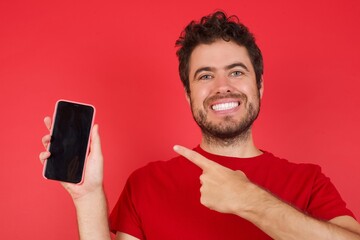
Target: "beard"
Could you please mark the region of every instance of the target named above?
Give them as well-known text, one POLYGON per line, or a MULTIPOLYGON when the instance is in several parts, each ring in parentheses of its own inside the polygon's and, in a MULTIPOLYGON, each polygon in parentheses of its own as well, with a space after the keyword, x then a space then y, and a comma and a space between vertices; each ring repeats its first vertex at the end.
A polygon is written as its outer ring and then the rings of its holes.
POLYGON ((229 93, 227 94, 214 96, 210 97, 204 101, 204 109, 209 109, 209 103, 219 99, 226 98, 236 98, 240 99, 241 104, 244 104, 245 112, 241 119, 236 119, 232 116, 224 116, 221 122, 217 123, 212 122, 208 119, 207 114, 207 110, 200 109, 195 107, 193 103, 190 99, 192 113, 195 121, 201 129, 204 140, 211 144, 225 145, 229 145, 241 141, 246 141, 250 135, 251 131, 250 131, 254 121, 257 119, 259 113, 260 107, 260 97, 258 93, 256 104, 254 103, 248 102, 248 99, 246 95, 241 93, 229 93))

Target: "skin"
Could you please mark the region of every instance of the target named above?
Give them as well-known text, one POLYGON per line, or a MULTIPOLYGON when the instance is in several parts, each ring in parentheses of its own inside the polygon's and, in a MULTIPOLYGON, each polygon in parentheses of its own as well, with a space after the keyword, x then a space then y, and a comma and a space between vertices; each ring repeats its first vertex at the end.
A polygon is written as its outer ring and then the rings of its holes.
MULTIPOLYGON (((189 149, 181 146, 175 146, 174 151, 183 156, 203 170, 201 177, 201 197, 199 201, 208 208, 222 213, 233 214, 246 219, 253 223, 274 239, 360 239, 360 226, 358 222, 349 216, 336 217, 328 222, 319 221, 298 211, 250 181, 243 172, 232 170, 220 165, 189 149)), ((186 96, 196 120, 202 114, 208 124, 220 126, 219 132, 237 129, 250 114, 249 110, 251 105, 258 111, 263 93, 263 85, 259 90, 256 85, 255 73, 245 48, 233 43, 220 40, 210 44, 197 46, 192 53, 190 61, 190 94, 186 96), (215 112, 212 105, 225 102, 240 102, 240 105, 234 108, 215 112)), ((77 213, 80 237, 82 239, 111 239, 108 227, 106 198, 103 188, 103 159, 97 124, 92 130, 90 151, 83 184, 77 185, 62 183, 72 197, 77 213)), ((254 144, 250 127, 240 136, 223 140, 219 139, 203 130, 202 140, 200 144, 203 149, 211 153, 225 156, 242 157, 251 157, 263 154, 254 144)), ((118 232, 115 238, 119 240, 132 240, 138 239, 125 233, 118 232)), ((45 150, 39 155, 42 163, 51 155, 45 150)), ((50 135, 45 135, 42 140, 46 150, 50 142, 50 135)), ((45 120, 45 124, 50 131, 51 120, 48 116, 45 120)))
MULTIPOLYGON (((72 198, 76 209, 80 239, 110 239, 110 234, 108 224, 108 215, 106 198, 103 187, 103 157, 101 149, 101 143, 98 129, 98 125, 94 125, 91 134, 90 152, 86 162, 85 177, 83 183, 78 185, 64 182, 61 182, 62 186, 66 189, 72 198)), ((42 138, 42 142, 46 150, 40 154, 39 158, 42 163, 50 156, 50 152, 47 151, 51 137, 49 133, 42 138)), ((47 116, 44 120, 45 125, 50 132, 51 129, 51 118, 47 116)), ((123 238, 130 240, 133 238, 123 238)))
MULTIPOLYGON (((246 49, 232 42, 218 41, 208 45, 202 44, 196 47, 190 57, 190 70, 189 70, 190 94, 186 97, 190 104, 195 119, 201 113, 206 114, 206 118, 209 123, 224 129, 229 128, 236 129, 239 124, 250 116, 249 110, 252 106, 257 113, 260 107, 260 103, 263 93, 263 83, 260 89, 257 88, 255 73, 246 49), (228 110, 220 111, 213 111, 212 106, 219 103, 230 103, 233 102, 240 102, 239 106, 228 110), (218 96, 226 97, 218 99, 218 96), (234 95, 240 97, 230 97, 234 95)), ((244 157, 248 157, 260 155, 261 153, 255 146, 253 142, 251 128, 232 139, 217 139, 213 137, 212 139, 203 132, 201 146, 205 150, 211 153, 227 156, 244 157), (241 148, 237 147, 241 144, 241 148)))

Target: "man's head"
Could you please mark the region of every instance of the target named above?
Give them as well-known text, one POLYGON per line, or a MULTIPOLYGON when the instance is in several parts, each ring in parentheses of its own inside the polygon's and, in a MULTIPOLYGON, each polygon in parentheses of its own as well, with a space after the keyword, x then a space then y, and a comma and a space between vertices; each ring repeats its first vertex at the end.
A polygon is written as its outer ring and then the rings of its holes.
POLYGON ((262 84, 263 66, 263 60, 261 52, 256 43, 253 35, 246 26, 239 22, 238 18, 234 16, 227 17, 225 13, 218 11, 211 15, 203 17, 199 22, 192 21, 190 24, 188 24, 176 42, 176 46, 179 47, 177 54, 179 62, 179 72, 181 80, 187 93, 190 94, 189 73, 189 69, 190 57, 194 49, 200 44, 209 44, 219 40, 232 41, 246 48, 256 74, 256 79, 259 90, 262 84))
POLYGON ((201 129, 205 141, 210 144, 228 144, 249 139, 252 124, 258 115, 260 107, 260 101, 263 89, 262 78, 263 69, 261 52, 256 45, 253 37, 246 27, 239 23, 235 17, 227 18, 223 12, 217 12, 213 15, 203 18, 199 23, 191 22, 185 29, 177 43, 180 48, 177 53, 180 61, 179 66, 180 75, 184 85, 194 118, 201 129))

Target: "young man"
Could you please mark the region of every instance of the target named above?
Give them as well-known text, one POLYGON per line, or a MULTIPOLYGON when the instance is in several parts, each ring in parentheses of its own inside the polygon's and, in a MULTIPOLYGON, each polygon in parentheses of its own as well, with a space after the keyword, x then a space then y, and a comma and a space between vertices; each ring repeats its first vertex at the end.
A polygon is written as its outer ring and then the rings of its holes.
MULTIPOLYGON (((251 33, 234 17, 228 18, 223 12, 217 12, 188 25, 177 42, 180 74, 194 118, 203 132, 200 145, 192 150, 176 145, 174 149, 180 156, 165 162, 154 162, 134 172, 129 178, 116 206, 110 215, 110 228, 116 235, 116 239, 128 240, 135 239, 306 239, 360 239, 360 226, 341 198, 329 179, 322 174, 319 167, 311 164, 294 164, 259 149, 254 145, 251 127, 258 115, 263 91, 263 66, 261 53, 251 33)), ((82 239, 110 239, 107 217, 106 199, 102 186, 102 157, 98 128, 95 124, 92 136, 91 151, 87 165, 85 182, 81 185, 63 184, 73 198, 77 212, 80 235, 82 239)), ((49 157, 50 152, 44 152, 39 155, 42 162, 49 157)), ((43 137, 43 142, 46 147, 50 140, 50 134, 43 137)), ((46 127, 50 128, 51 118, 45 118, 46 127)))

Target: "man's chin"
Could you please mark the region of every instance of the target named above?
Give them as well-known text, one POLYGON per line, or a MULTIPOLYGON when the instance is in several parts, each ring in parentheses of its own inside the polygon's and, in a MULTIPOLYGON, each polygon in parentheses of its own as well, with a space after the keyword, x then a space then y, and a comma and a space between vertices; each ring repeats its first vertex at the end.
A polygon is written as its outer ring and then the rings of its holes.
POLYGON ((207 135, 211 136, 215 138, 224 139, 235 138, 238 136, 243 134, 243 131, 247 131, 247 129, 244 129, 238 126, 234 126, 234 125, 227 126, 221 125, 222 126, 216 125, 213 125, 204 127, 206 126, 201 127, 203 133, 207 135))
POLYGON ((239 142, 244 142, 248 140, 250 135, 250 133, 249 129, 245 130, 225 131, 217 131, 211 130, 210 132, 207 128, 207 130, 202 130, 203 139, 207 142, 207 144, 215 145, 220 146, 227 146, 235 144, 239 142))

